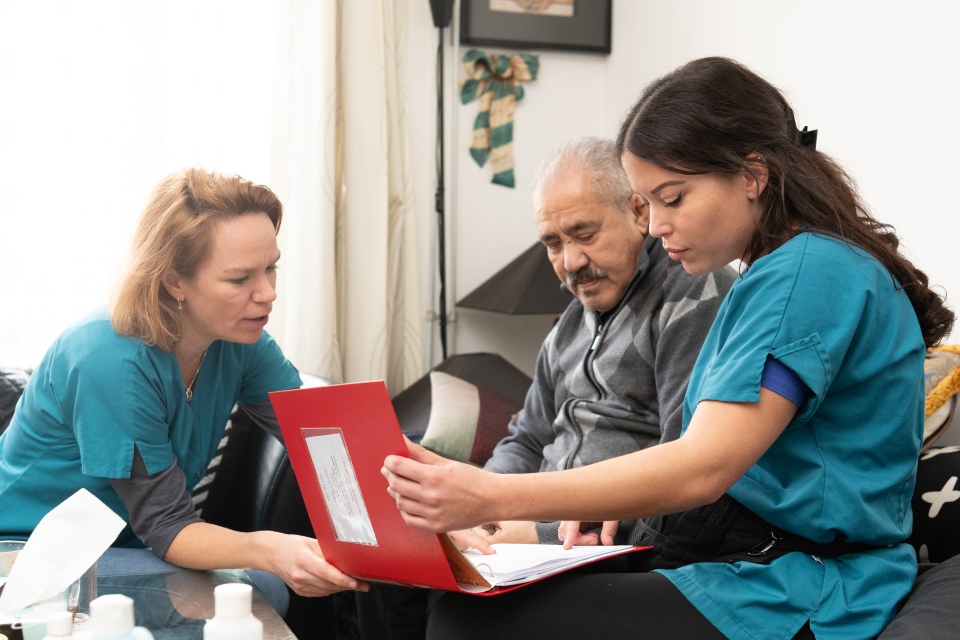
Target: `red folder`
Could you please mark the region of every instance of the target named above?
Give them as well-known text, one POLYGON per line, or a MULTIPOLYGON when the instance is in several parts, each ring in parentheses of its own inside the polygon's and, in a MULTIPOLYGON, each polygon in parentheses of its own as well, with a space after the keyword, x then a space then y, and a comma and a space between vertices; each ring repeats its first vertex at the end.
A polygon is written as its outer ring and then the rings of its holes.
POLYGON ((409 527, 403 520, 393 498, 387 492, 387 483, 380 471, 388 454, 410 457, 383 381, 376 381, 272 392, 270 396, 316 537, 327 560, 345 574, 364 579, 384 581, 407 585, 490 595, 514 589, 518 586, 493 588, 460 553, 447 536, 409 527), (308 447, 308 439, 316 434, 341 433, 376 540, 375 544, 341 541, 326 504, 319 477, 308 447))

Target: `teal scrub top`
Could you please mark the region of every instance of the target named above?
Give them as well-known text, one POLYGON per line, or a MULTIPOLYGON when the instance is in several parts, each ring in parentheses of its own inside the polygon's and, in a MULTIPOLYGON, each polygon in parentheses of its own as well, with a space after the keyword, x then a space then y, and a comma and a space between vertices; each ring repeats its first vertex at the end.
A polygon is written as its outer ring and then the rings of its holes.
POLYGON ((792 638, 808 619, 818 640, 872 638, 882 631, 912 587, 917 571, 914 549, 902 542, 912 527, 911 501, 923 426, 925 348, 919 324, 908 297, 878 260, 842 241, 814 233, 801 233, 767 256, 758 259, 727 294, 696 363, 685 398, 683 430, 700 401, 758 402, 763 365, 768 354, 794 370, 812 392, 779 439, 727 493, 774 525, 817 542, 830 542, 841 534, 846 540, 884 546, 880 549, 825 560, 794 552, 765 565, 752 563, 701 563, 663 572, 710 622, 729 638, 772 639, 792 638))
MULTIPOLYGON (((53 344, 30 379, 9 426, 0 439, 0 537, 26 538, 46 513, 81 488, 86 488, 126 521, 129 515, 107 479, 130 477, 135 445, 151 475, 177 464, 184 471, 188 491, 198 484, 217 449, 234 404, 252 404, 268 400, 267 392, 300 387, 299 374, 266 331, 253 345, 216 341, 209 346, 195 383, 192 402, 186 401, 182 376, 175 356, 138 339, 117 334, 104 308, 67 329, 53 344)), ((120 535, 115 545, 140 545, 128 527, 120 535)))

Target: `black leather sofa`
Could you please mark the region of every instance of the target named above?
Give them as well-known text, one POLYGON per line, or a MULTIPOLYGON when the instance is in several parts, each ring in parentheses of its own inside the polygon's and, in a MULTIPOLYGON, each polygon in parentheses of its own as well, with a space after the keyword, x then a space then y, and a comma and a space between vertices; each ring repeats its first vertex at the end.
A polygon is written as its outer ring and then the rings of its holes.
MULTIPOLYGON (((194 503, 205 521, 239 531, 273 530, 284 533, 315 537, 290 461, 283 443, 253 423, 244 412, 238 410, 233 413, 217 454, 208 469, 208 475, 193 492, 194 503)), ((351 592, 341 593, 325 598, 304 598, 290 591, 290 606, 284 619, 299 640, 359 640, 355 600, 351 592)))

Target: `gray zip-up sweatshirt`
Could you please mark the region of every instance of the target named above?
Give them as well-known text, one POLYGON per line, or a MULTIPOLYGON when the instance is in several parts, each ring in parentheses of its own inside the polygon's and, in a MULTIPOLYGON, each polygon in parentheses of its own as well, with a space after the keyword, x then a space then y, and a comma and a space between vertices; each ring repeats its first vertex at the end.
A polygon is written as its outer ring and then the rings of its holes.
MULTIPOLYGON (((646 238, 634 274, 621 301, 600 323, 601 314, 585 308, 579 300, 573 300, 540 348, 533 382, 522 409, 509 425, 510 435, 498 444, 484 469, 500 473, 525 473, 570 469, 630 453, 680 437, 683 399, 694 363, 719 306, 738 274, 728 267, 702 277, 689 275, 679 262, 671 261, 657 238, 646 238)), ((538 535, 542 543, 559 543, 556 523, 537 523, 538 535)), ((628 531, 629 523, 622 523, 621 531, 628 531)))

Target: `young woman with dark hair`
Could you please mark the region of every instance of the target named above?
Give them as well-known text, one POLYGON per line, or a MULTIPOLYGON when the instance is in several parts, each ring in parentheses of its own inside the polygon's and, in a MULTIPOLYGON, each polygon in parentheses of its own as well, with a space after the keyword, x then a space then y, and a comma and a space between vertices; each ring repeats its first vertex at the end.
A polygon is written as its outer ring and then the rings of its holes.
POLYGON ((950 332, 954 318, 920 272, 898 252, 895 233, 866 212, 849 177, 832 160, 815 149, 815 132, 798 131, 792 110, 776 88, 740 64, 720 57, 693 61, 649 85, 622 125, 617 147, 634 189, 649 208, 651 232, 690 273, 706 273, 741 259, 741 276, 725 299, 693 371, 685 399, 683 436, 675 442, 570 471, 518 476, 487 474, 411 446, 412 460, 390 456, 384 464, 390 490, 409 525, 443 532, 502 519, 563 519, 559 536, 569 544, 586 543, 579 522, 645 518, 633 540, 656 548, 636 555, 631 571, 608 571, 609 567, 558 577, 494 598, 447 595, 440 600, 431 620, 431 637, 569 637, 613 633, 665 638, 873 638, 882 631, 912 587, 917 565, 913 549, 903 542, 911 528, 910 504, 923 425, 923 363, 926 350, 950 332))
POLYGON ((722 58, 707 58, 693 61, 648 86, 623 123, 617 139, 618 155, 629 154, 681 175, 712 174, 730 177, 761 168, 767 176, 755 229, 741 259, 763 256, 781 246, 786 239, 800 232, 821 232, 863 249, 880 261, 907 293, 921 323, 925 344, 929 347, 939 342, 952 328, 953 313, 944 307, 941 297, 928 287, 928 277, 898 252, 899 240, 891 227, 874 219, 867 211, 851 179, 833 159, 815 149, 817 131, 798 130, 793 112, 778 89, 736 62, 722 58))

